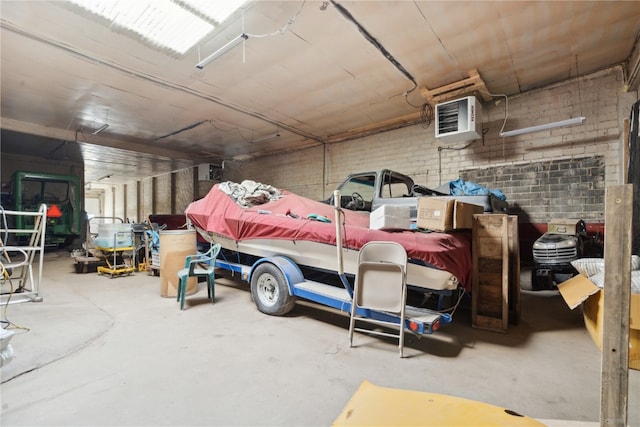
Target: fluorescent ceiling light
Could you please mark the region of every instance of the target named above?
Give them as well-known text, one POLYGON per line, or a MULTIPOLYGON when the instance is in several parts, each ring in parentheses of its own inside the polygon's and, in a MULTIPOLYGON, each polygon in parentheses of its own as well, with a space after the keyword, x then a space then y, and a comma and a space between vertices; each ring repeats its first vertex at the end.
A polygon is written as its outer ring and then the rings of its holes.
POLYGON ((280 133, 278 132, 275 133, 270 135, 268 135, 262 138, 252 141, 250 142, 253 143, 257 143, 270 141, 276 139, 280 137, 280 133))
POLYGON ((506 137, 519 135, 529 133, 552 129, 560 127, 563 127, 581 124, 587 118, 583 117, 577 117, 573 118, 555 122, 540 125, 524 128, 503 132, 499 133, 501 137, 506 137))
POLYGON ((213 30, 215 26, 232 14, 245 1, 235 0, 214 1, 192 0, 69 0, 73 3, 107 20, 114 25, 136 33, 149 42, 159 47, 169 49, 180 54, 184 54, 213 30))
POLYGON ((241 34, 233 39, 210 55, 203 59, 197 64, 195 68, 202 69, 208 64, 217 58, 223 55, 230 50, 248 38, 248 34, 241 34))
POLYGON ((109 127, 109 124, 105 124, 91 133, 94 135, 97 135, 105 130, 109 127))

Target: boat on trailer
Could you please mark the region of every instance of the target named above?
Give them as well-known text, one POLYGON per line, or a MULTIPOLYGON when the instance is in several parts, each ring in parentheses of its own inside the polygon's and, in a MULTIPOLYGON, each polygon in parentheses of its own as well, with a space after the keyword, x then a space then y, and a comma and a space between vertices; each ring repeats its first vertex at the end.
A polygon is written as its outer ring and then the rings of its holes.
MULTIPOLYGON (((293 309, 297 297, 350 314, 353 297, 353 282, 357 269, 359 248, 365 243, 373 240, 398 241, 407 251, 410 261, 407 265, 407 286, 414 291, 428 295, 435 295, 438 301, 434 310, 407 305, 405 329, 419 335, 432 333, 442 324, 450 323, 453 317, 444 305, 445 297, 456 301, 465 289, 458 276, 467 280, 470 275, 470 237, 465 234, 423 233, 412 231, 389 232, 368 229, 368 216, 307 199, 285 191, 281 199, 248 208, 241 207, 231 198, 219 189, 217 184, 206 197, 189 205, 185 213, 190 223, 204 240, 212 244, 219 243, 223 249, 216 262, 216 268, 234 272, 250 284, 253 299, 259 311, 272 315, 283 315, 293 309), (445 270, 444 265, 453 267, 445 270), (328 217, 334 217, 333 224, 328 217), (323 220, 310 219, 319 217, 323 220)), ((375 319, 400 323, 400 316, 381 311, 358 308, 358 314, 375 319)))

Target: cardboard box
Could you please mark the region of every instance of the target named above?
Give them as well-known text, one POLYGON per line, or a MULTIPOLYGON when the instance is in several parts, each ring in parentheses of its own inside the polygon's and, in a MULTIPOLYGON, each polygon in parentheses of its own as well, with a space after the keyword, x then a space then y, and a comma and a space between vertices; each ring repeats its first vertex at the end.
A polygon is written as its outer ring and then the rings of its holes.
MULTIPOLYGON (((558 285, 559 290, 566 303, 572 310, 581 305, 583 306, 583 314, 585 326, 591 337, 601 351, 602 350, 604 298, 604 291, 599 288, 589 280, 585 275, 580 274, 558 285)), ((631 294, 630 305, 629 368, 633 369, 640 370, 640 294, 631 294)))
POLYGON ((370 213, 370 229, 395 230, 409 230, 411 226, 410 210, 410 206, 398 205, 383 205, 370 213))
POLYGON ((418 197, 417 227, 437 231, 448 231, 456 229, 471 229, 473 224, 473 214, 482 214, 484 210, 483 206, 462 202, 450 197, 418 197))
POLYGON ((416 223, 418 228, 427 229, 437 231, 447 231, 453 229, 453 213, 455 204, 455 200, 450 198, 432 197, 418 197, 417 218, 416 223))
POLYGON ((473 225, 473 214, 483 214, 484 210, 483 206, 467 203, 456 200, 454 208, 453 229, 471 229, 473 225))
POLYGON ((561 234, 576 235, 576 227, 580 219, 555 219, 557 220, 552 220, 548 223, 548 227, 547 232, 557 234, 561 234))

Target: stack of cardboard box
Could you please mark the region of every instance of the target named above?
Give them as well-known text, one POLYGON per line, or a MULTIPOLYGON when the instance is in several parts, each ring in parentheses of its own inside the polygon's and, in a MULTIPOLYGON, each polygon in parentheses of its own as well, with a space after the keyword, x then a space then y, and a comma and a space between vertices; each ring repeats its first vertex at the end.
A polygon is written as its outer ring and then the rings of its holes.
POLYGON ((462 202, 449 197, 422 197, 418 199, 417 226, 418 228, 444 232, 459 229, 471 229, 473 225, 473 214, 482 214, 484 211, 483 206, 462 202))

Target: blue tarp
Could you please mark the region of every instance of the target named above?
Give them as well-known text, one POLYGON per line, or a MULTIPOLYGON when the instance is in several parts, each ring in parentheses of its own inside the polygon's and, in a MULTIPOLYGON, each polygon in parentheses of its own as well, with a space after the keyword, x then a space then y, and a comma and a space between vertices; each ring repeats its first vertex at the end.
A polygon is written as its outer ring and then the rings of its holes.
POLYGON ((449 182, 450 192, 451 195, 487 195, 492 194, 501 200, 505 201, 506 197, 502 191, 496 189, 490 190, 485 187, 475 183, 465 181, 461 179, 457 179, 449 182))

